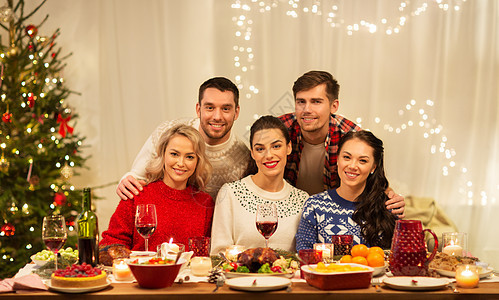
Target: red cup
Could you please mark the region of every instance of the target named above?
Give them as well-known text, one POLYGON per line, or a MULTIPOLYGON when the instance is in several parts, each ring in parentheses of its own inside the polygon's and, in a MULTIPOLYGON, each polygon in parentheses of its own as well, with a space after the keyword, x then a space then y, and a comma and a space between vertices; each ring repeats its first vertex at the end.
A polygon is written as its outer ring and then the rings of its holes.
POLYGON ((210 242, 210 237, 206 237, 202 236, 203 237, 190 237, 188 241, 189 251, 193 251, 193 256, 210 256, 211 245, 210 242))
POLYGON ((353 246, 353 235, 333 235, 332 238, 332 242, 334 249, 334 256, 338 256, 349 255, 353 246))
MULTIPOLYGON (((303 250, 299 250, 298 254, 300 258, 302 261, 302 265, 312 264, 316 264, 322 261, 322 250, 310 249, 301 249, 303 250)), ((303 272, 299 272, 301 273, 300 275, 303 280, 304 276, 303 272)))

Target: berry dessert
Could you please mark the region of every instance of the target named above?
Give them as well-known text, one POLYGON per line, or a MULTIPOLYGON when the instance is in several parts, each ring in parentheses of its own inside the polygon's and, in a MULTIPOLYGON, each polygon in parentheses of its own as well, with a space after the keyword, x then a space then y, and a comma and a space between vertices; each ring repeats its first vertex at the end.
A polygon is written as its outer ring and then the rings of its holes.
POLYGON ((69 266, 65 269, 61 269, 55 270, 51 277, 51 285, 55 287, 68 287, 73 288, 92 287, 104 285, 107 283, 107 276, 106 272, 98 268, 95 268, 88 264, 84 263, 80 265, 74 264, 71 266, 69 266))

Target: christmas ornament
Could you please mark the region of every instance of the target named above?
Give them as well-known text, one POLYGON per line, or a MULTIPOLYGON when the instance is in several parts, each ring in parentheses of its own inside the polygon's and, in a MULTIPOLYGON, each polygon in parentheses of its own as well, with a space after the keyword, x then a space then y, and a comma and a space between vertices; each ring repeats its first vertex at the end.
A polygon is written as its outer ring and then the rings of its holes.
POLYGON ((11 223, 7 223, 3 225, 0 230, 0 235, 3 236, 13 236, 15 233, 15 227, 11 223))
POLYGON ((2 115, 2 121, 5 123, 10 123, 12 122, 11 117, 12 119, 12 113, 9 113, 8 111, 6 112, 2 115))
POLYGON ((63 117, 59 114, 57 119, 57 123, 60 123, 59 135, 60 134, 64 139, 66 135, 66 131, 72 134, 74 129, 67 124, 70 120, 71 118, 71 116, 66 117, 68 118, 61 118, 63 117))
POLYGON ((2 154, 0 158, 0 171, 4 173, 7 173, 9 169, 10 163, 4 156, 3 151, 2 154))
POLYGON ((71 178, 74 174, 72 167, 70 167, 66 162, 65 164, 61 169, 61 175, 67 180, 71 178))
POLYGON ((37 185, 39 185, 40 179, 37 175, 34 175, 30 177, 28 181, 30 185, 29 188, 30 191, 34 191, 37 185))
POLYGON ((29 25, 25 28, 25 30, 26 34, 30 37, 32 38, 36 35, 38 30, 37 31, 37 27, 31 24, 29 25))
POLYGON ((63 194, 65 193, 55 193, 54 198, 54 203, 58 206, 62 206, 66 203, 67 197, 63 194))
POLYGON ((0 21, 4 22, 5 23, 9 22, 14 19, 12 18, 14 17, 13 10, 8 6, 4 6, 0 7, 0 21))
POLYGON ((16 56, 20 53, 20 49, 16 46, 15 45, 11 45, 11 46, 7 51, 7 53, 6 53, 8 57, 12 57, 16 56))
POLYGON ((29 96, 28 97, 28 101, 27 101, 30 108, 33 108, 34 107, 36 98, 32 95, 31 95, 29 96))

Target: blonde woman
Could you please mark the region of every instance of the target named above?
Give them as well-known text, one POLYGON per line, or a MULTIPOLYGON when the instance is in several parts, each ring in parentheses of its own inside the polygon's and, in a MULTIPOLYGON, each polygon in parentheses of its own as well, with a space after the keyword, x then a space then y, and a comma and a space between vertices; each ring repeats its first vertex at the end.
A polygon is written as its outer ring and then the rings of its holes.
POLYGON ((189 237, 198 236, 209 236, 213 214, 214 204, 212 198, 204 190, 211 174, 211 166, 205 155, 205 143, 199 132, 191 126, 183 125, 177 125, 164 133, 161 137, 156 150, 159 155, 150 160, 146 168, 147 184, 142 192, 131 200, 127 201, 121 201, 111 219, 108 230, 102 233, 101 245, 122 244, 132 250, 144 250, 145 245, 144 241, 135 228, 134 219, 137 204, 155 204, 157 213, 158 224, 154 233, 149 239, 149 249, 156 249, 156 245, 160 244, 172 238, 176 242, 187 245, 189 237))

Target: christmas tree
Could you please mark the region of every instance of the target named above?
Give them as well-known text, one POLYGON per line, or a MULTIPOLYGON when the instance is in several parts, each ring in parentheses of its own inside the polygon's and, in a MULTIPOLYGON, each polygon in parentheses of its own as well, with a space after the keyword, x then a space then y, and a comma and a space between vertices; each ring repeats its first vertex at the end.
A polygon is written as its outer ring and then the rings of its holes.
POLYGON ((75 217, 80 210, 81 192, 75 189, 68 180, 75 174, 74 168, 83 166, 85 159, 80 152, 83 139, 73 131, 77 115, 68 104, 68 96, 75 93, 66 87, 62 74, 66 59, 70 54, 63 56, 56 42, 60 29, 47 36, 41 33, 42 25, 47 20, 48 14, 40 24, 31 24, 30 19, 46 1, 43 1, 32 10, 25 9, 24 1, 7 0, 0 9, 0 25, 6 32, 0 34, 0 64, 1 69, 0 108, 1 119, 0 126, 0 278, 10 277, 29 261, 31 255, 45 248, 41 236, 41 226, 44 215, 59 214, 65 216, 68 229, 68 240, 65 247, 76 245, 75 217))

